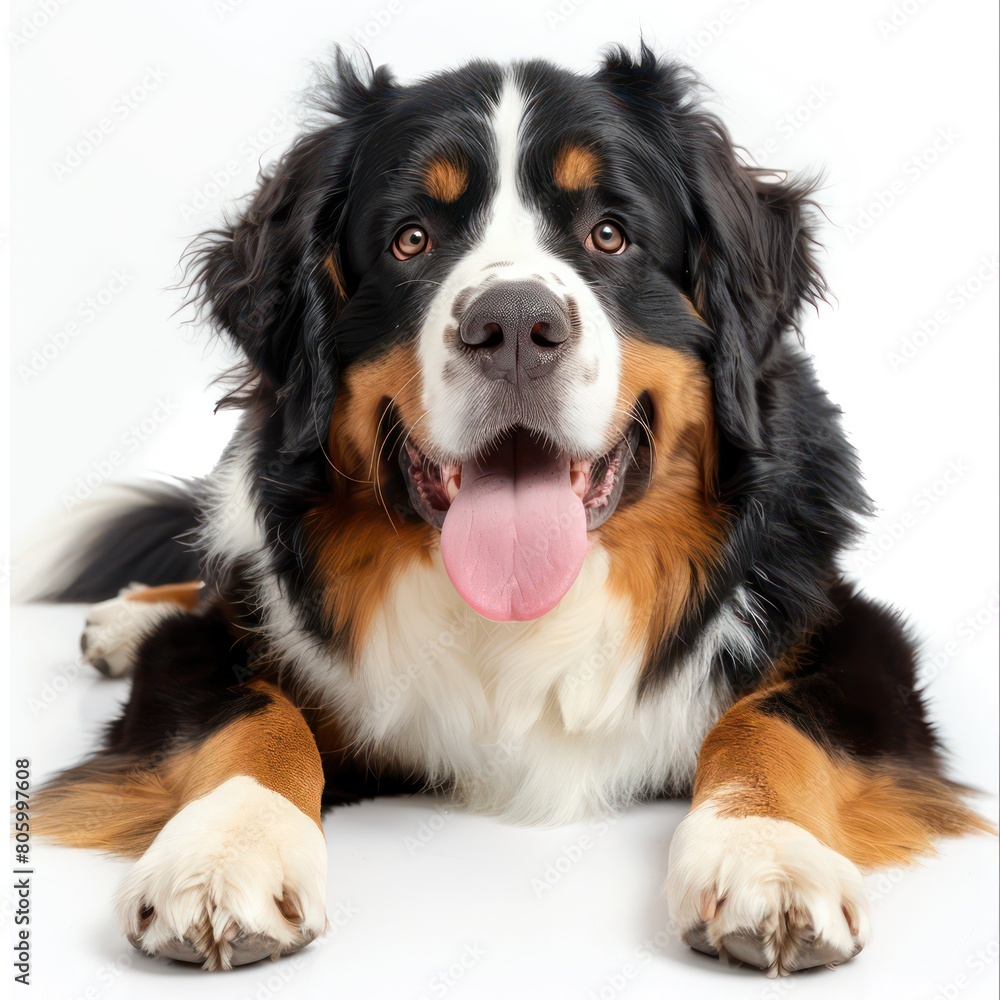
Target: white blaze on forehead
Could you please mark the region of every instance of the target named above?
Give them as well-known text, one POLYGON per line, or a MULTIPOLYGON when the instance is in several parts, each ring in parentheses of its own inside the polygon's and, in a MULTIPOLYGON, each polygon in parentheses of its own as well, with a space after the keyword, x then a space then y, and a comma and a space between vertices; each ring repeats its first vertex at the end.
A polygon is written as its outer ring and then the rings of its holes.
POLYGON ((523 132, 529 112, 524 97, 514 81, 506 80, 493 116, 493 128, 498 170, 497 190, 489 214, 489 223, 480 247, 487 257, 496 252, 496 260, 512 261, 512 273, 503 272, 504 279, 525 276, 524 265, 539 253, 537 220, 522 201, 518 191, 518 172, 523 132))
POLYGON ((504 281, 538 277, 561 302, 575 301, 581 332, 563 361, 562 381, 553 397, 560 412, 554 415, 560 431, 558 443, 567 451, 596 456, 610 447, 610 428, 614 422, 620 369, 618 337, 597 297, 578 272, 546 246, 547 223, 539 209, 525 200, 518 184, 525 132, 532 116, 528 98, 514 78, 506 77, 488 122, 493 136, 495 189, 491 202, 485 209, 475 245, 454 267, 434 297, 419 335, 418 352, 422 368, 427 445, 448 456, 466 456, 488 442, 483 435, 482 376, 460 364, 460 374, 446 377, 445 368, 457 355, 447 333, 457 322, 452 310, 457 295, 469 289, 475 293, 488 278, 504 281))

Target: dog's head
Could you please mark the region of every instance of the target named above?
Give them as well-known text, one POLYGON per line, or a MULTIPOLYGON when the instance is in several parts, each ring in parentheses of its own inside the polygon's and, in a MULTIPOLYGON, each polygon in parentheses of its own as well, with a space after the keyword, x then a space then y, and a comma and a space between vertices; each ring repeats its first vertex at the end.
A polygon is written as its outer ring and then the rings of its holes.
POLYGON ((341 56, 324 94, 330 120, 295 142, 233 225, 213 235, 201 258, 201 286, 216 318, 249 358, 282 454, 322 456, 333 492, 343 491, 344 501, 440 535, 442 557, 456 588, 478 612, 498 620, 538 618, 556 604, 574 581, 591 538, 630 554, 620 569, 636 578, 624 586, 658 588, 671 564, 705 565, 717 540, 719 466, 759 446, 758 384, 762 361, 802 307, 821 293, 805 210, 807 188, 767 179, 739 162, 722 124, 700 107, 691 75, 642 48, 637 59, 618 49, 589 77, 534 62, 505 67, 480 62, 404 87, 382 69, 362 75, 341 56))

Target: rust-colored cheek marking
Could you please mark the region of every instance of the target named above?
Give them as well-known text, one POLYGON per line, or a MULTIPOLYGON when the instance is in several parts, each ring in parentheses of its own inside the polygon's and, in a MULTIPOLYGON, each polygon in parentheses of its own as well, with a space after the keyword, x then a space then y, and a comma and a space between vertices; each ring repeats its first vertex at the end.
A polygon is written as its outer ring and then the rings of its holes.
POLYGON ((467 189, 469 181, 468 169, 461 162, 443 157, 439 157, 427 162, 423 172, 423 182, 425 191, 435 200, 449 204, 458 200, 467 189))
POLYGON ((352 365, 346 370, 329 429, 328 448, 331 464, 328 495, 308 512, 304 519, 320 599, 332 633, 346 639, 352 662, 361 654, 372 620, 402 570, 418 560, 429 559, 438 532, 420 519, 404 518, 384 491, 395 476, 396 453, 390 454, 384 440, 390 404, 403 428, 412 430, 410 439, 417 443, 422 409, 419 361, 411 344, 396 346, 370 362, 352 365))
POLYGON ((419 434, 418 422, 422 412, 422 382, 419 363, 414 345, 407 343, 392 348, 370 361, 351 364, 344 371, 328 433, 329 457, 342 475, 334 479, 334 486, 355 479, 365 481, 375 501, 372 483, 379 456, 386 458, 379 435, 379 427, 392 405, 404 428, 413 429, 414 441, 419 434))
POLYGON ((710 567, 720 548, 724 530, 724 512, 715 497, 717 445, 710 380, 699 361, 671 348, 628 337, 622 339, 622 365, 618 405, 620 413, 630 412, 643 392, 649 395, 654 410, 652 432, 653 450, 651 475, 642 497, 618 510, 598 532, 610 559, 609 586, 626 599, 633 610, 633 639, 654 646, 674 629, 689 604, 700 599, 710 567))
POLYGON ((596 183, 600 168, 597 156, 586 147, 576 144, 566 144, 558 153, 553 164, 553 175, 556 186, 563 191, 580 191, 592 186, 596 183))

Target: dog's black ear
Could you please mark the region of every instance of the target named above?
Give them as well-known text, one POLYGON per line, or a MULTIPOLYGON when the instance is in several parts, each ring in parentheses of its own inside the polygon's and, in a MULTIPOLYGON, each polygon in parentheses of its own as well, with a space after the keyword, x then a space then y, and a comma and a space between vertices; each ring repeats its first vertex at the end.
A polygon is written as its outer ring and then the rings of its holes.
POLYGON ((649 158, 649 172, 659 171, 686 229, 685 285, 697 309, 715 333, 710 369, 716 394, 716 406, 721 432, 737 447, 751 452, 760 446, 758 387, 762 365, 783 330, 796 328, 803 308, 822 299, 826 288, 817 265, 811 195, 813 181, 791 182, 740 161, 722 121, 701 107, 700 84, 689 68, 660 59, 643 43, 637 58, 618 48, 608 55, 600 74, 640 133, 639 153, 649 158))
POLYGON ((298 138, 272 169, 262 173, 246 205, 222 226, 202 234, 192 249, 193 289, 215 325, 227 335, 244 357, 240 386, 223 402, 239 406, 263 396, 271 403, 281 424, 281 448, 289 453, 317 447, 324 438, 337 389, 336 316, 350 295, 339 243, 350 191, 351 167, 358 136, 358 120, 393 83, 386 69, 360 71, 338 50, 332 72, 317 85, 313 100, 323 118, 315 128, 298 138))
POLYGON ((760 415, 758 411, 758 384, 765 359, 784 329, 798 329, 799 316, 806 305, 816 305, 826 289, 815 260, 816 243, 810 211, 811 183, 781 180, 738 162, 724 128, 710 118, 701 122, 706 140, 694 165, 695 216, 687 238, 688 277, 693 303, 718 336, 712 368, 721 427, 735 446, 751 451, 760 446, 760 415))

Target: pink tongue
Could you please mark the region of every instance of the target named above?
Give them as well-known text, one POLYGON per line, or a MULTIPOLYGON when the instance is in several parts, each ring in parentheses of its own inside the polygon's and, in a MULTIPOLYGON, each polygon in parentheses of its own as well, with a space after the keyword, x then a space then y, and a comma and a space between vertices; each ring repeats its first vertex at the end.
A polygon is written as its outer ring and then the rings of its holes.
POLYGON ((463 463, 460 489, 445 518, 441 535, 442 560, 454 586, 468 604, 481 615, 495 621, 524 621, 536 619, 553 608, 563 597, 579 573, 587 548, 586 511, 571 487, 569 463, 523 432, 516 432, 486 457, 463 463))

